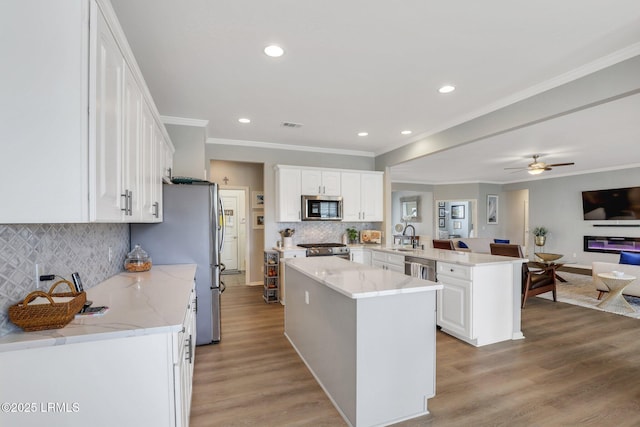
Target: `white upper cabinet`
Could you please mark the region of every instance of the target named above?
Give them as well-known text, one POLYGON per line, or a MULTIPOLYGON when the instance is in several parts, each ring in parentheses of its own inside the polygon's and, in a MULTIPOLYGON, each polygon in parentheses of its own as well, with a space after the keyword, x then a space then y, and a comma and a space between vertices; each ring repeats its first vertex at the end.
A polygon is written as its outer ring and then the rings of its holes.
POLYGON ((300 168, 282 167, 276 166, 276 222, 296 222, 301 221, 301 172, 300 168))
POLYGON ((145 193, 144 186, 159 180, 173 148, 108 0, 81 0, 66 2, 6 0, 0 3, 0 52, 3 62, 12 66, 0 68, 0 114, 4 117, 0 126, 0 138, 7 143, 0 146, 0 157, 8 160, 0 171, 0 178, 7 184, 0 191, 4 206, 0 211, 0 223, 57 223, 154 221, 158 219, 144 214, 153 210, 159 194, 145 193), (148 102, 149 118, 158 129, 168 147, 162 147, 165 156, 160 163, 153 146, 144 146, 142 108, 148 102))
POLYGON ((342 172, 342 189, 341 193, 343 200, 343 221, 358 222, 376 222, 383 221, 383 174, 380 172, 350 171, 348 172, 342 172))
POLYGON ((343 221, 356 222, 361 220, 362 213, 360 200, 361 184, 361 173, 356 171, 352 172, 342 172, 341 182, 342 182, 341 194, 343 199, 343 221))
POLYGON ((98 12, 97 17, 95 51, 95 71, 91 83, 95 90, 95 145, 90 147, 90 151, 95 159, 95 185, 89 189, 95 197, 91 204, 96 208, 92 213, 92 219, 96 221, 119 222, 128 213, 130 202, 128 195, 122 196, 128 182, 124 182, 125 174, 129 171, 128 158, 125 154, 124 140, 136 150, 137 146, 137 115, 139 115, 140 101, 135 99, 137 88, 131 81, 131 77, 127 75, 127 90, 123 92, 126 67, 123 56, 102 15, 98 12))
POLYGON ((362 221, 371 222, 383 221, 384 206, 383 205, 383 173, 365 172, 361 172, 361 199, 362 221))
POLYGON ((301 190, 303 195, 317 195, 340 196, 341 192, 341 175, 340 171, 313 169, 301 169, 301 190))
POLYGON ((321 195, 342 196, 343 204, 343 222, 378 222, 383 221, 383 172, 350 170, 310 168, 292 166, 276 165, 276 222, 292 222, 301 220, 301 195, 321 195))

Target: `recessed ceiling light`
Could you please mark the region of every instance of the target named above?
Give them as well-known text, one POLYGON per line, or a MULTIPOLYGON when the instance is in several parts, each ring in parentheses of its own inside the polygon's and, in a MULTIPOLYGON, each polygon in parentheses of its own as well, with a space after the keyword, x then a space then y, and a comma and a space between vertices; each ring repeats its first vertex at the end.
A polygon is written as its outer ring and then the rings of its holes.
POLYGON ((364 136, 368 136, 368 132, 360 132, 356 135, 363 137, 364 136))
POLYGON ((455 89, 455 87, 451 85, 444 85, 438 89, 439 92, 444 94, 453 92, 455 89))
POLYGON ((247 118, 239 118, 238 120, 240 123, 247 124, 251 122, 251 120, 247 118))
POLYGON ((266 47, 265 46, 264 52, 267 56, 274 57, 279 57, 283 55, 284 54, 284 50, 279 46, 275 45, 270 45, 266 47))
POLYGON ((412 131, 410 130, 405 130, 400 133, 403 135, 408 135, 412 133, 412 131))

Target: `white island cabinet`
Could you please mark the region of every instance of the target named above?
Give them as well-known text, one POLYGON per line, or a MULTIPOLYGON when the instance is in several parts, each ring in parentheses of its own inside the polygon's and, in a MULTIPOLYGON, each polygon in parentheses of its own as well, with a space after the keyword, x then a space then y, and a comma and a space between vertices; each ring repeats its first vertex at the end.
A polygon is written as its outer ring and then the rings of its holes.
POLYGON ((470 266, 442 262, 437 264, 437 281, 444 287, 438 294, 437 307, 437 322, 443 331, 476 346, 481 346, 513 339, 513 310, 519 310, 519 305, 513 307, 513 298, 514 288, 512 284, 513 269, 510 264, 498 264, 470 266))
POLYGON ((34 332, 17 332, 0 337, 0 402, 16 403, 15 410, 0 411, 0 426, 37 427, 51 425, 78 426, 188 426, 191 397, 195 341, 195 265, 170 266, 153 266, 151 271, 143 273, 121 273, 88 290, 87 297, 96 306, 105 305, 110 307, 105 315, 74 320, 64 328, 34 332))
POLYGON ((400 265, 400 259, 406 256, 436 261, 437 269, 437 282, 444 287, 438 292, 437 307, 437 323, 442 331, 475 346, 481 346, 509 340, 524 339, 521 329, 520 295, 522 263, 528 260, 523 259, 478 253, 433 249, 378 248, 372 249, 374 265, 389 269, 394 265, 388 261, 395 260, 396 268, 400 265))
POLYGON ((434 282, 415 279, 401 274, 355 263, 336 257, 311 257, 286 260, 287 302, 285 308, 285 334, 300 356, 348 424, 352 426, 386 425, 423 415, 428 413, 427 400, 435 395, 435 292, 442 287, 434 282))

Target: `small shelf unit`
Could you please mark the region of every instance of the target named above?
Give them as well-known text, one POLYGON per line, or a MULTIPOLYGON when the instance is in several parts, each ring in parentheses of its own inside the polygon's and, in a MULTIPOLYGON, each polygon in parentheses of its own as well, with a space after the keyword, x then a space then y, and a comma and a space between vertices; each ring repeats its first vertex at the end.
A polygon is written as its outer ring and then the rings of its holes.
POLYGON ((263 298, 266 303, 275 303, 279 301, 279 253, 276 251, 264 251, 264 281, 263 298))

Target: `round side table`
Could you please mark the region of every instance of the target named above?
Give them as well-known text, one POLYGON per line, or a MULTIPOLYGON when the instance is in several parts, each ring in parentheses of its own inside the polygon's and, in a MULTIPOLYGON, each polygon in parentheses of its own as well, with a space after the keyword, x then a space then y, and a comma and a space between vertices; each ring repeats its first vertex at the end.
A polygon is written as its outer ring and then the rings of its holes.
POLYGON ((607 295, 605 299, 597 305, 600 308, 612 311, 633 313, 636 310, 625 300, 622 294, 625 287, 637 279, 635 278, 637 277, 629 275, 617 276, 611 273, 599 273, 598 276, 602 281, 610 290, 609 295, 607 295))

